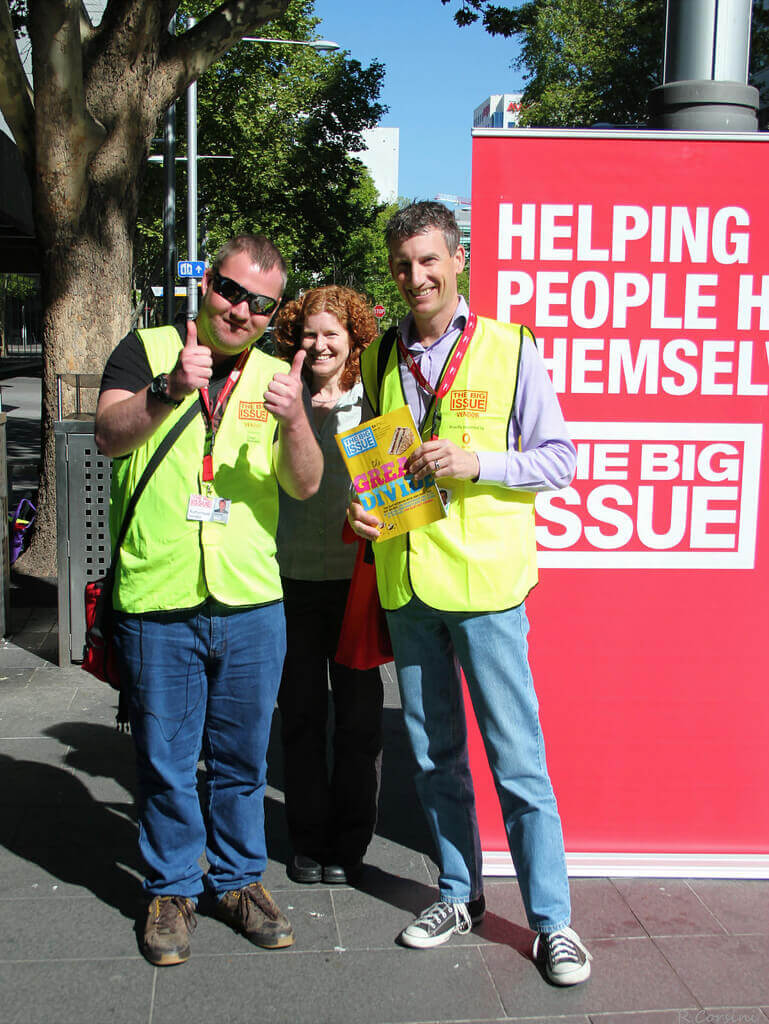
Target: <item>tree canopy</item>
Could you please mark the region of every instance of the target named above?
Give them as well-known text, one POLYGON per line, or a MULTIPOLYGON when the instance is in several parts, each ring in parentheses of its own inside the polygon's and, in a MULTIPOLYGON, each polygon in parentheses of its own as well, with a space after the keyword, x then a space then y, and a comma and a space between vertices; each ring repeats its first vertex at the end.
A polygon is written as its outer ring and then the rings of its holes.
MULTIPOLYGON (((343 52, 320 56, 307 46, 239 42, 198 80, 198 151, 220 159, 199 161, 198 197, 201 231, 209 255, 226 239, 245 230, 262 232, 277 243, 290 267, 289 294, 320 281, 336 281, 365 289, 366 276, 361 265, 370 261, 367 246, 383 244, 369 234, 380 208, 367 171, 354 154, 363 148, 362 131, 375 125, 385 110, 378 101, 385 68, 376 61, 366 68, 343 52)), ((153 269, 157 275, 160 239, 161 173, 147 179, 139 224, 143 276, 153 269)), ((314 17, 312 0, 294 0, 282 17, 273 20, 264 34, 277 39, 310 40, 317 34, 318 19, 314 17)), ((179 14, 202 18, 213 5, 205 0, 189 0, 179 8, 179 14)), ((180 155, 185 153, 186 106, 181 102, 176 113, 180 155)), ((183 210, 186 194, 186 173, 179 173, 177 206, 183 210)), ((186 253, 184 216, 176 216, 180 254, 186 253)))
MULTIPOLYGON (((648 91, 662 83, 665 12, 662 0, 527 0, 508 6, 487 0, 462 0, 453 17, 460 27, 480 22, 489 33, 515 39, 520 49, 512 65, 523 72, 524 87, 520 125, 538 127, 586 127, 602 122, 617 124, 643 124, 647 117, 648 91)), ((769 12, 763 9, 763 0, 754 0, 751 48, 751 73, 768 65, 769 12)), ((441 0, 455 7, 457 0, 441 0)))
POLYGON ((42 462, 36 524, 32 545, 16 568, 51 576, 56 572, 56 507, 54 425, 61 392, 65 417, 73 412, 74 393, 64 382, 66 375, 99 373, 110 350, 130 326, 134 241, 139 196, 151 143, 163 112, 186 88, 246 35, 257 34, 264 25, 283 14, 290 0, 222 0, 190 30, 176 36, 167 31, 178 0, 107 0, 100 22, 93 22, 82 0, 36 0, 26 5, 14 3, 13 17, 7 0, 0 0, 0 107, 11 130, 31 186, 35 229, 41 261, 43 371, 42 376, 42 462), (34 90, 30 85, 18 51, 16 33, 23 27, 31 54, 34 90))

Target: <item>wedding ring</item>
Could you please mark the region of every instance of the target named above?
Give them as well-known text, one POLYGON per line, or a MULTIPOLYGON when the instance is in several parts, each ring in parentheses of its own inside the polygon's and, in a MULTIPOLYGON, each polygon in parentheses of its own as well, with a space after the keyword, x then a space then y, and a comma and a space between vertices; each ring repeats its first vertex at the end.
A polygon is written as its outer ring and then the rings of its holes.
POLYGON ((439 465, 440 466, 439 460, 435 460, 434 465, 434 466, 436 473, 439 469, 439 465))

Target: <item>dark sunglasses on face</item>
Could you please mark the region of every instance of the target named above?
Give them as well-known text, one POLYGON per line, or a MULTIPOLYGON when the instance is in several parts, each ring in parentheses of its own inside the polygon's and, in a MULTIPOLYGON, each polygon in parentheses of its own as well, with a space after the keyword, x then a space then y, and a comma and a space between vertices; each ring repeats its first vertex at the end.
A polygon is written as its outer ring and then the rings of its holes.
POLYGON ((235 281, 227 277, 221 275, 217 272, 213 275, 212 287, 215 292, 234 306, 247 301, 251 314, 271 315, 279 304, 279 299, 250 292, 235 281))

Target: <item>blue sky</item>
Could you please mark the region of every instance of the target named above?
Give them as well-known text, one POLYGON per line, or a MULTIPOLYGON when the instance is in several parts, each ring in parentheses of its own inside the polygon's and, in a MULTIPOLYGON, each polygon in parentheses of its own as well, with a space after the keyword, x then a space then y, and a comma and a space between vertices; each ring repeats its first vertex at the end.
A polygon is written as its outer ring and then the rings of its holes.
POLYGON ((323 20, 317 30, 319 35, 334 41, 365 65, 375 58, 383 62, 387 70, 381 100, 390 107, 381 124, 400 128, 399 194, 411 198, 433 198, 439 191, 470 197, 471 173, 471 135, 473 110, 489 94, 520 91, 522 84, 520 73, 509 67, 516 51, 512 40, 489 36, 479 24, 460 29, 452 20, 457 1, 445 6, 438 0, 389 0, 388 4, 346 0, 315 0, 315 14, 323 20))

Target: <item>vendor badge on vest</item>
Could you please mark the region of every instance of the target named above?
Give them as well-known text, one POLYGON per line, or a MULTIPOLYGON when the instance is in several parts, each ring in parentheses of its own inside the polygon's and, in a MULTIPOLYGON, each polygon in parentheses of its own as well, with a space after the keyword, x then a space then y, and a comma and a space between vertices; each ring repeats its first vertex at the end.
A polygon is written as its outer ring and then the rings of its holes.
POLYGON ((191 521, 210 522, 226 525, 229 518, 231 500, 213 495, 191 494, 189 498, 186 518, 191 521))

